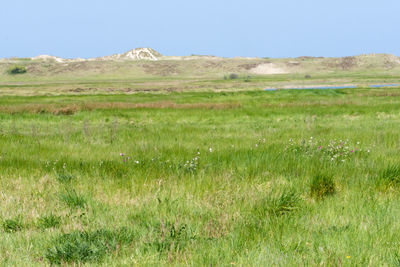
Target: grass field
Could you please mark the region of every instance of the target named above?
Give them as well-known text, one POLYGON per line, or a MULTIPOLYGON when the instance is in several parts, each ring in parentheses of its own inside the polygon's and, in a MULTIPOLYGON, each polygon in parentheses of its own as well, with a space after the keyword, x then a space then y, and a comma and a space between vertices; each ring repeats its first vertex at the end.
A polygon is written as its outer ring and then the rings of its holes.
POLYGON ((0 101, 0 266, 30 266, 59 264, 123 266, 400 266, 400 92, 398 88, 373 89, 358 88, 337 90, 301 90, 218 92, 179 92, 29 96, 1 96, 0 101))

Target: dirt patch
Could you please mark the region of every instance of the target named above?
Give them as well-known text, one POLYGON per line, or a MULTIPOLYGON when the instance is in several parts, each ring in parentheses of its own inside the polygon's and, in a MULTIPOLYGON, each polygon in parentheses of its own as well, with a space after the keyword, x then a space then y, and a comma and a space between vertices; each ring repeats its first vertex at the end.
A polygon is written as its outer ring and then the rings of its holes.
POLYGON ((252 73, 261 75, 280 74, 285 74, 289 73, 289 72, 279 67, 272 63, 263 63, 265 64, 260 64, 250 70, 252 73))

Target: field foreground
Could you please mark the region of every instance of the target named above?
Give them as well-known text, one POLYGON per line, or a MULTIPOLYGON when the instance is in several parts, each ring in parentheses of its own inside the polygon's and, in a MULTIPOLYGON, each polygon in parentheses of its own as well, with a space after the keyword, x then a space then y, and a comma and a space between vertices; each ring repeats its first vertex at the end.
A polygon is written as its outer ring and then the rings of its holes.
POLYGON ((400 108, 400 90, 395 88, 374 89, 359 88, 335 90, 301 90, 221 92, 197 92, 114 95, 6 96, 0 97, 0 266, 24 266, 62 264, 120 266, 329 266, 387 266, 400 265, 400 108))

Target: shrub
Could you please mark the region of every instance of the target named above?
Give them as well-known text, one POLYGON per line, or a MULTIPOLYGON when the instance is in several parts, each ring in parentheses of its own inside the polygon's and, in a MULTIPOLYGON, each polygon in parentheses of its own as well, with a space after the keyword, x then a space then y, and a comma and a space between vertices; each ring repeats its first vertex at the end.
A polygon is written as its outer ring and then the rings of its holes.
POLYGON ((18 74, 22 74, 27 72, 27 70, 25 66, 17 65, 15 65, 13 66, 8 69, 8 73, 12 75, 18 74))
POLYGON ((87 201, 85 197, 80 195, 74 190, 72 189, 73 190, 68 190, 61 194, 60 195, 60 200, 64 202, 68 207, 73 208, 83 208, 87 205, 87 201))
POLYGON ((341 70, 348 70, 356 66, 357 65, 357 61, 356 57, 350 56, 349 56, 341 59, 341 61, 338 65, 343 69, 341 70))
POLYGON ((51 213, 51 214, 44 216, 40 217, 38 221, 38 227, 42 229, 54 228, 58 227, 61 223, 61 217, 55 215, 51 213))
POLYGON ((133 232, 125 228, 116 231, 104 230, 99 230, 92 232, 85 231, 81 232, 74 232, 62 235, 53 240, 53 242, 47 250, 45 256, 51 264, 74 263, 81 262, 79 263, 92 262, 100 262, 106 254, 116 250, 120 245, 132 243, 134 237, 133 232))
POLYGON ((22 221, 20 217, 19 217, 12 219, 8 219, 3 222, 3 225, 2 225, 5 232, 10 233, 16 232, 22 230, 23 226, 23 225, 22 221))
POLYGON ((238 74, 232 73, 229 75, 229 79, 238 79, 239 78, 238 74))
POLYGON ((305 79, 311 79, 312 78, 311 75, 305 75, 305 79))
POLYGON ((327 175, 317 174, 319 175, 314 176, 311 182, 310 187, 311 196, 317 199, 322 199, 327 196, 332 195, 336 192, 336 188, 335 183, 332 177, 327 175))

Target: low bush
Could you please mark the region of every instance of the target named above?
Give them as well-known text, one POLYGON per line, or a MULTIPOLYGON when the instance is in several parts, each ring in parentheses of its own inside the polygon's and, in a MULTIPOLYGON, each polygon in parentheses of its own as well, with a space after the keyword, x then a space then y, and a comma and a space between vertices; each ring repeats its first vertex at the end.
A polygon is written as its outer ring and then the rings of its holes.
POLYGON ((17 65, 13 65, 15 66, 10 67, 7 72, 12 75, 18 74, 22 74, 27 72, 27 70, 25 66, 17 65))
POLYGON ((234 73, 232 73, 229 75, 229 79, 238 79, 239 77, 239 75, 234 73))
POLYGON ((239 75, 234 73, 232 73, 228 75, 224 75, 224 80, 229 80, 229 79, 231 80, 240 78, 239 77, 239 75))

